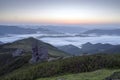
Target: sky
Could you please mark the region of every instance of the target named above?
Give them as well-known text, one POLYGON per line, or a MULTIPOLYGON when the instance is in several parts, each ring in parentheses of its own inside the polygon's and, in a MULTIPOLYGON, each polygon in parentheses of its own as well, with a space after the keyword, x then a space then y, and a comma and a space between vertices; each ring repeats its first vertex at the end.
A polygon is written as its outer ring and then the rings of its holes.
POLYGON ((0 0, 0 23, 3 24, 99 24, 97 23, 102 24, 108 23, 119 24, 120 22, 120 0, 0 0))

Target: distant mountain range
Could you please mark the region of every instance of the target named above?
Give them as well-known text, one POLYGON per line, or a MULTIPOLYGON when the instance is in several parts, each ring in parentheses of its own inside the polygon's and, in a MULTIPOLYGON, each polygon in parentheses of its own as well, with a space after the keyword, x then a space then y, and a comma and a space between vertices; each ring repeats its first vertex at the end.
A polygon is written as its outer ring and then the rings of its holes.
POLYGON ((90 30, 88 28, 79 26, 75 26, 67 25, 69 26, 61 25, 55 25, 57 26, 53 25, 40 25, 34 26, 35 25, 31 26, 20 26, 23 27, 35 29, 38 28, 43 28, 54 31, 62 33, 81 33, 85 31, 90 30))
POLYGON ((39 33, 43 33, 44 34, 45 33, 50 34, 57 33, 57 32, 46 29, 42 28, 33 29, 29 28, 25 28, 17 26, 12 26, 0 25, 0 35, 11 34, 30 34, 39 33))
POLYGON ((79 48, 75 46, 70 44, 71 45, 60 46, 56 47, 59 49, 72 55, 79 55, 81 51, 80 48, 79 48))
POLYGON ((107 29, 93 29, 91 30, 86 28, 78 27, 71 27, 65 26, 67 27, 57 26, 36 26, 36 28, 32 28, 32 26, 25 27, 25 28, 21 26, 14 26, 0 25, 0 35, 11 34, 32 34, 37 33, 54 34, 69 33, 76 33, 80 35, 81 35, 85 34, 86 36, 89 35, 93 34, 96 35, 120 35, 120 29, 109 29, 111 30, 107 29))
POLYGON ((85 53, 91 53, 89 54, 100 53, 120 53, 120 49, 117 50, 119 51, 114 50, 115 47, 118 47, 115 49, 120 48, 118 45, 104 44, 101 43, 93 44, 89 42, 84 44, 81 46, 81 51, 85 53), (115 51, 113 52, 109 51, 111 50, 115 51))
POLYGON ((96 29, 92 29, 94 30, 89 30, 83 33, 85 34, 89 34, 102 35, 120 35, 120 29, 116 29, 108 30, 96 29))
POLYGON ((0 44, 2 44, 4 43, 0 41, 0 44))
POLYGON ((116 45, 106 44, 99 43, 95 44, 93 44, 89 42, 84 44, 80 47, 82 48, 79 48, 73 45, 67 45, 58 47, 59 49, 72 55, 76 55, 89 54, 101 53, 112 54, 116 53, 114 54, 119 53, 120 53, 120 45, 116 45))
POLYGON ((41 28, 45 28, 50 30, 62 33, 81 33, 88 30, 88 29, 84 27, 79 27, 81 26, 77 27, 79 26, 75 27, 77 26, 53 26, 49 25, 47 26, 41 26, 41 28))

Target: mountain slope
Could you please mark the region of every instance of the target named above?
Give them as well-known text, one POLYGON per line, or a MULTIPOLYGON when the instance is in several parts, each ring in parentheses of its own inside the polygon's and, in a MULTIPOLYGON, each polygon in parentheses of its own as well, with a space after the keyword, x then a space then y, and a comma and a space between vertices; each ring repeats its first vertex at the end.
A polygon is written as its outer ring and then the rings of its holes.
POLYGON ((116 71, 118 72, 115 72, 110 76, 105 79, 106 80, 120 80, 120 71, 116 71))
POLYGON ((104 44, 100 43, 94 44, 88 42, 88 43, 83 44, 81 48, 81 51, 85 53, 92 53, 90 54, 95 53, 100 53, 113 54, 115 53, 116 55, 116 53, 119 54, 120 54, 120 45, 104 44))
POLYGON ((80 55, 80 53, 82 53, 80 49, 80 48, 77 47, 73 45, 66 45, 64 46, 58 46, 58 50, 59 49, 72 55, 77 55, 75 56, 80 55))
MULTIPOLYGON (((25 66, 18 69, 16 69, 8 74, 4 75, 5 76, 0 77, 0 79, 5 80, 34 80, 39 78, 50 77, 62 75, 75 73, 88 72, 93 71, 99 69, 105 69, 103 68, 113 69, 120 68, 120 55, 101 55, 97 54, 99 55, 93 55, 83 56, 75 57, 71 57, 64 59, 53 61, 48 62, 44 62, 40 64, 30 65, 25 66)), ((1 74, 1 70, 0 72, 1 74)))
POLYGON ((116 53, 120 54, 120 45, 115 45, 111 48, 107 49, 104 51, 102 52, 108 53, 112 53, 110 54, 116 53))
POLYGON ((117 54, 115 53, 119 54, 120 52, 120 45, 105 44, 99 43, 93 44, 89 42, 88 42, 84 44, 82 44, 81 48, 79 48, 73 45, 69 45, 61 46, 58 47, 59 49, 72 55, 78 55, 87 54, 85 53, 90 54, 102 53, 111 54, 115 54, 113 53, 117 54))
POLYGON ((81 46, 81 51, 85 53, 99 53, 104 52, 108 53, 106 50, 114 47, 115 45, 108 44, 96 43, 98 44, 93 44, 89 42, 86 43, 81 46))
POLYGON ((39 42, 38 43, 39 46, 43 46, 47 48, 48 50, 48 57, 49 59, 54 58, 64 57, 69 56, 68 54, 64 52, 59 50, 55 47, 49 44, 43 42, 31 37, 32 38, 28 38, 16 41, 12 43, 8 43, 6 44, 0 45, 0 67, 1 65, 0 70, 0 76, 3 75, 7 74, 13 71, 22 67, 31 66, 30 61, 30 60, 32 56, 32 46, 35 42, 39 42), (20 56, 13 56, 13 53, 18 49, 22 49, 24 54, 20 56))
POLYGON ((45 43, 41 41, 31 37, 29 38, 28 38, 16 41, 12 43, 8 43, 0 46, 0 51, 4 53, 5 52, 9 52, 7 51, 11 52, 11 50, 14 50, 19 48, 24 50, 26 52, 31 52, 32 46, 35 42, 38 42, 38 46, 39 45, 47 47, 49 54, 53 56, 66 56, 68 55, 64 52, 59 50, 55 47, 47 43, 45 43))
POLYGON ((88 72, 75 74, 72 74, 60 76, 55 77, 45 78, 35 79, 38 80, 60 80, 58 79, 63 80, 103 80, 107 77, 114 73, 115 72, 120 71, 120 69, 116 70, 118 69, 114 70, 102 69, 101 70, 97 70, 92 72, 88 72))

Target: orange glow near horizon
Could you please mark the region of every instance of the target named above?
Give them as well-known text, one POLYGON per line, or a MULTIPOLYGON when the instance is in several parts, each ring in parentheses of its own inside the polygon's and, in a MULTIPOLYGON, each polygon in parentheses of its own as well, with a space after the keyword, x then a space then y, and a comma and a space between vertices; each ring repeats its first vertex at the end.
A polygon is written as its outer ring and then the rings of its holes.
POLYGON ((0 0, 0 11, 1 9, 0 16, 0 23, 16 23, 21 24, 19 23, 41 24, 94 24, 115 23, 120 23, 120 12, 119 5, 120 1, 110 0, 112 1, 104 0, 68 0, 15 0, 11 0, 11 2, 6 0, 2 0, 1 2, 0 0))
POLYGON ((99 1, 97 0, 93 1, 93 2, 89 0, 83 1, 85 0, 53 0, 53 2, 52 2, 49 0, 38 0, 36 1, 32 0, 26 1, 28 0, 21 0, 15 1, 13 0, 13 2, 0 1, 1 7, 0 19, 0 23, 19 23, 41 24, 94 24, 115 23, 120 23, 120 18, 119 1, 115 1, 113 0, 112 2, 105 0, 104 1, 100 0, 99 1))
POLYGON ((114 21, 116 20, 113 21, 112 19, 107 20, 103 19, 50 19, 44 18, 46 19, 42 18, 44 19, 29 18, 25 19, 27 18, 23 19, 24 18, 20 19, 22 18, 16 18, 18 19, 13 19, 9 20, 5 19, 7 20, 3 20, 0 22, 6 22, 10 23, 8 22, 13 23, 27 23, 40 24, 38 23, 43 24, 105 24, 109 23, 107 24, 112 23, 120 23, 119 20, 114 21))

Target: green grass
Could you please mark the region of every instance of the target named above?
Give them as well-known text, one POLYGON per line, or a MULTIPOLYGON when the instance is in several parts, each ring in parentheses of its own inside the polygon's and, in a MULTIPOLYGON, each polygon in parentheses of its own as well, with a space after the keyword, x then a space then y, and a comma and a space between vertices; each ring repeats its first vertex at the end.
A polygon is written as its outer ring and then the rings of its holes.
POLYGON ((113 69, 115 70, 104 69, 100 69, 102 70, 97 70, 92 72, 88 72, 76 74, 72 74, 66 75, 55 77, 45 78, 41 78, 35 80, 103 80, 107 77, 114 73, 115 72, 120 71, 120 69, 117 70, 113 69))

